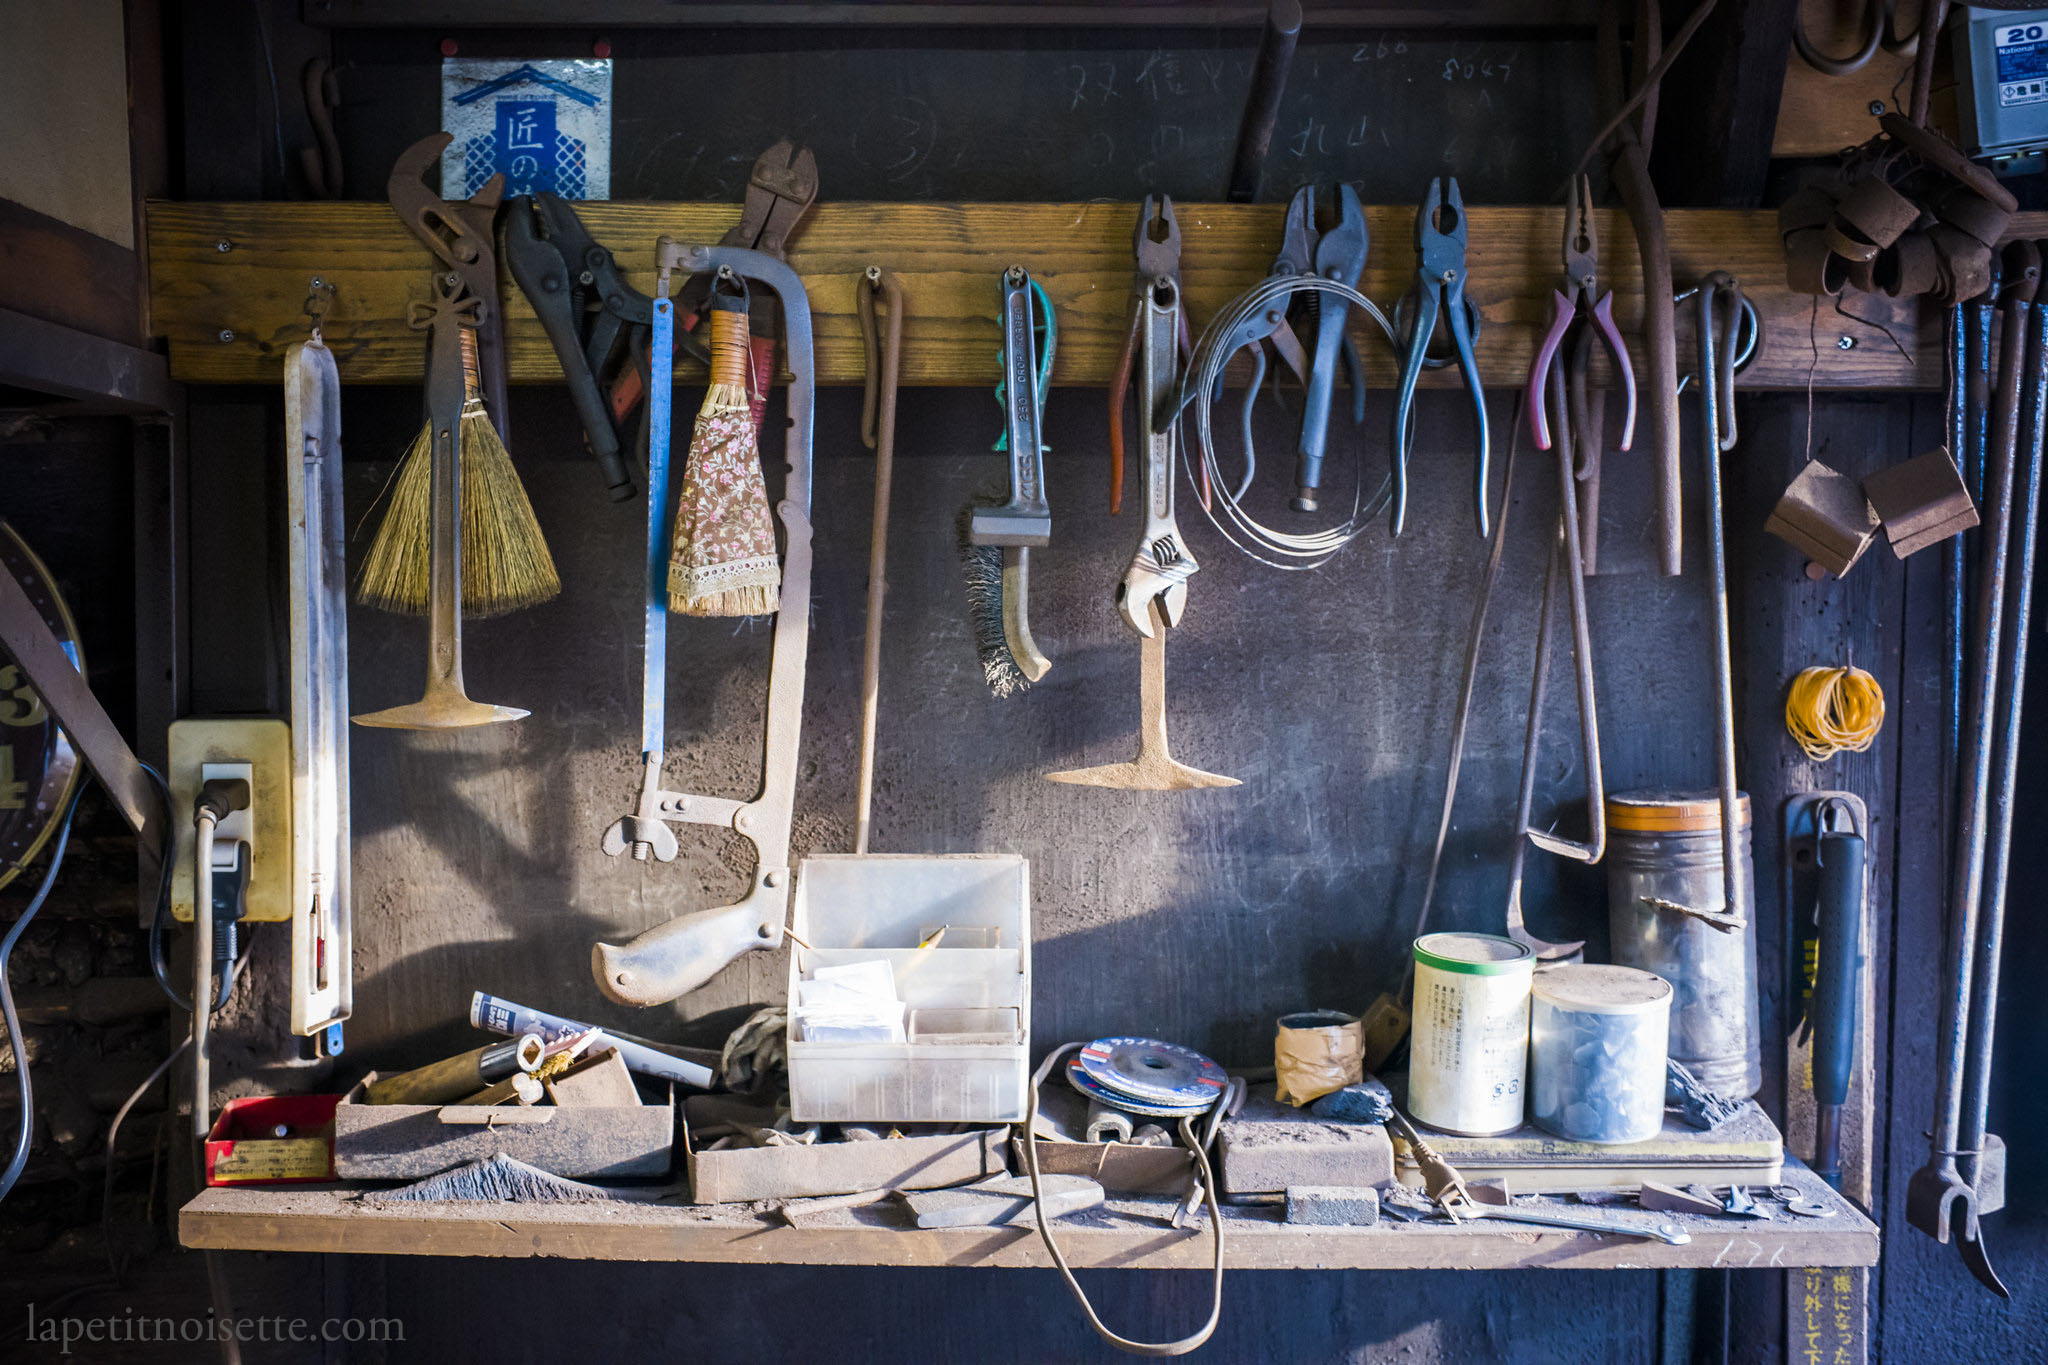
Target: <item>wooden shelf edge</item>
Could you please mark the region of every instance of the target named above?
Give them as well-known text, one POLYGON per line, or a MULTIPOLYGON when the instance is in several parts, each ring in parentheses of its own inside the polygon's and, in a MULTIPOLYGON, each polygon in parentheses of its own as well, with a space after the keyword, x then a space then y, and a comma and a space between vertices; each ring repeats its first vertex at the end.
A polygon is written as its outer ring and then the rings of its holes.
MULTIPOLYGON (((791 262, 805 278, 814 319, 819 382, 859 384, 864 365, 854 309, 857 279, 870 263, 899 274, 908 298, 903 378, 908 386, 992 385, 997 375, 996 278, 1008 264, 1026 264, 1052 295, 1061 321, 1055 384, 1102 386, 1124 339, 1132 274, 1133 204, 888 204, 822 203, 792 246, 791 262)), ((404 321, 408 302, 420 293, 432 259, 382 203, 155 203, 148 210, 152 319, 169 344, 172 377, 184 383, 276 384, 284 349, 307 334, 303 305, 315 277, 337 289, 323 332, 347 384, 417 384, 424 346, 404 321)), ((1858 297, 1841 308, 1787 291, 1774 217, 1770 211, 1676 210, 1667 215, 1675 275, 1681 286, 1716 268, 1743 279, 1764 323, 1764 344, 1740 382, 1753 389, 1938 388, 1942 374, 1937 313, 1877 297, 1858 297)), ((1477 356, 1489 387, 1519 388, 1549 312, 1559 269, 1559 208, 1473 205, 1469 208, 1469 293, 1484 313, 1477 356)), ((1278 241, 1281 205, 1179 204, 1187 301, 1197 325, 1264 274, 1278 241)), ((590 202, 578 207, 593 235, 613 249, 638 288, 650 288, 655 238, 714 241, 737 216, 736 205, 590 202)), ((1413 208, 1397 205, 1368 208, 1373 247, 1362 290, 1389 309, 1414 279, 1413 208)), ((1632 336, 1642 308, 1633 237, 1617 212, 1601 212, 1602 283, 1614 290, 1616 318, 1632 336)), ((507 279, 508 369, 513 383, 559 383, 560 371, 538 323, 507 279)), ((1360 331, 1371 385, 1392 384, 1393 360, 1383 339, 1360 331)), ((2014 232, 2048 232, 2048 214, 2021 215, 2014 232)), ((1680 362, 1691 351, 1689 310, 1680 309, 1680 362)), ((1436 371, 1424 382, 1454 386, 1456 371, 1436 371)))
MULTIPOLYGON (((740 1206, 446 1204, 410 1205, 364 1201, 345 1188, 215 1188, 201 1192, 179 1211, 180 1241, 197 1249, 806 1265, 1049 1267, 1051 1263, 1033 1228, 908 1230, 875 1221, 886 1214, 844 1212, 825 1225, 796 1229, 740 1206)), ((1226 1265, 1235 1269, 1582 1269, 1855 1267, 1876 1265, 1881 1239, 1876 1225, 1789 1158, 1784 1178, 1837 1210, 1831 1218, 1811 1219, 1782 1215, 1766 1221, 1675 1216, 1694 1236, 1687 1246, 1505 1223, 1458 1227, 1387 1222, 1373 1228, 1318 1228, 1287 1225, 1265 1210, 1226 1209, 1226 1265)), ((1056 1234, 1071 1264, 1088 1268, 1205 1269, 1214 1252, 1208 1231, 1174 1232, 1163 1222, 1168 1203, 1119 1202, 1087 1224, 1063 1223, 1056 1234)))

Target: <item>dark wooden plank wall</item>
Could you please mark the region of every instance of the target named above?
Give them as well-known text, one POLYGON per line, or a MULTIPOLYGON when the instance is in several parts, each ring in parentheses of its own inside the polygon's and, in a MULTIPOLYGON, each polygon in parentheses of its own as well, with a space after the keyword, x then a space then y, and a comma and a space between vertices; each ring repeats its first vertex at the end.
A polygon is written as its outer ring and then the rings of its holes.
MULTIPOLYGON (((1047 768, 1123 757, 1134 721, 1135 648, 1105 604, 1136 529, 1103 516, 1098 395, 1057 392, 1049 415, 1060 544, 1043 559, 1035 614, 1057 672, 1029 698, 991 703, 975 681, 947 529, 954 506, 992 471, 993 404, 974 393, 905 396, 876 836, 877 849, 1018 848, 1037 864, 1039 1042, 1137 1026, 1250 1062, 1280 1009, 1358 1003, 1395 978, 1432 832, 1460 650, 1483 549, 1469 526, 1467 419, 1447 394, 1426 397, 1417 530, 1396 547, 1378 530, 1321 574, 1282 576, 1240 560, 1186 508, 1202 571, 1168 660, 1176 752, 1247 781, 1238 791, 1146 796, 1059 789, 1037 778, 1047 768)), ((514 447, 565 574, 564 601, 471 631, 472 691, 535 709, 517 728, 440 740, 378 734, 357 740, 359 1006, 350 1065, 423 1058, 467 1043, 456 1017, 472 985, 607 1019, 583 964, 588 940, 723 897, 745 855, 700 831, 672 867, 610 864, 594 844, 633 790, 637 509, 603 502, 559 391, 514 395, 514 447)), ((1823 782, 1863 789, 1878 814, 1879 1198, 1890 1231, 1878 1328, 1893 1357, 2021 1358, 2038 1349, 2037 1313, 1983 1310, 1952 1256, 1902 1225, 1903 1178, 1919 1164, 1931 1077, 1939 852, 1922 809, 1937 718, 1938 563, 1892 564, 1881 547, 1845 584, 1808 584, 1794 553, 1759 532, 1765 509, 1808 451, 1806 402, 1788 396, 1743 401, 1746 441, 1728 465, 1746 782, 1757 796, 1768 1104, 1783 1111, 1783 1035, 1797 1007, 1785 973, 1775 827, 1784 794, 1823 782), (1781 736, 1780 688, 1795 668, 1852 650, 1894 697, 1892 728, 1875 754, 1816 770, 1781 736)), ((1069 153, 1099 125, 1148 143, 1167 136, 1156 96, 1083 84, 1082 103, 1039 68, 1148 58, 1113 35, 1033 56, 983 36, 824 42, 781 56, 791 36, 613 35, 622 59, 619 195, 729 197, 755 147, 792 128, 819 142, 829 196, 1212 194, 1221 154, 1093 162, 1069 153), (1004 82, 988 128, 960 133, 898 180, 838 110, 921 93, 950 69, 1004 82), (750 98, 705 111, 698 74, 734 60, 756 73, 750 98), (672 143, 675 130, 702 131, 703 157, 672 143)), ((1039 1359, 1101 1355, 1050 1274, 342 1260, 326 1281, 328 1310, 403 1313, 415 1353, 693 1349, 718 1356, 1039 1359), (498 1308, 562 1291, 625 1308, 595 1335, 585 1315, 508 1318, 498 1308)), ((1217 1359, 1606 1360, 1682 1352, 1688 1321, 1709 1343, 1723 1324, 1737 1360, 1783 1358, 1783 1279, 1775 1275, 1302 1275, 1233 1277, 1217 1359)), ((1412 37, 1397 63, 1306 76, 1281 132, 1310 135, 1275 164, 1268 197, 1316 173, 1361 176, 1387 193, 1447 168, 1480 200, 1541 200, 1591 122, 1579 100, 1529 94, 1523 76, 1574 89, 1584 52, 1536 38, 1495 87, 1462 72, 1481 45, 1412 37), (1314 129, 1329 81, 1402 135, 1325 154, 1314 129), (1541 126, 1523 156, 1459 154, 1457 138, 1541 126)), ((1683 581, 1649 574, 1646 470, 1619 454, 1608 465, 1603 576, 1590 585, 1611 785, 1708 782, 1710 691, 1695 497, 1683 581)), ((847 842, 870 473, 853 435, 855 398, 840 392, 821 404, 817 593, 796 848, 839 849, 847 842)), ((1551 478, 1526 450, 1516 487, 1519 524, 1494 624, 1440 922, 1497 922, 1551 478)), ((259 48, 217 37, 187 10, 181 168, 188 197, 254 197, 280 191, 259 48)), ((763 635, 679 622, 671 694, 672 772, 735 795, 750 790, 763 635)), ((391 156, 434 117, 433 37, 338 34, 350 192, 375 193, 391 156)), ((194 475, 228 500, 194 524, 202 549, 256 571, 271 511, 256 500, 278 419, 271 395, 217 392, 196 399, 194 475)), ((232 610, 235 624, 193 655, 192 709, 258 705, 276 689, 267 604, 199 594, 194 615, 232 610)), ((1821 399, 1811 449, 1854 473, 1915 452, 1939 424, 1927 401, 1821 399)), ((418 417, 407 395, 349 396, 350 516, 367 509, 418 417)), ((410 698, 419 678, 418 626, 357 613, 353 673, 358 709, 410 698)), ((1178 1332, 1199 1317, 1206 1286, 1194 1275, 1090 1275, 1119 1328, 1178 1332)), ((779 960, 757 958, 641 1028, 712 1035, 783 986, 779 960)), ((1566 875, 1537 855, 1529 895, 1538 932, 1603 939, 1600 876, 1566 875)), ((1542 800, 1570 826, 1579 783, 1562 658, 1542 800)), ((2043 1262, 2039 1221, 2008 1212, 1991 1235, 2014 1235, 2023 1286, 2043 1262)), ((273 12, 280 75, 321 45, 279 4, 273 12)), ((253 1028, 225 1040, 226 1068, 262 1066, 284 1040, 253 1028)), ((1182 122, 1226 140, 1236 105, 1219 95, 1182 122)), ((1174 49, 1184 61, 1250 50, 1241 33, 1174 49)), ((1378 468, 1386 397, 1377 394, 1365 447, 1378 468)), ((284 142, 305 140, 287 78, 284 142)), ((1495 394, 1496 440, 1504 445, 1509 396, 1495 394)))

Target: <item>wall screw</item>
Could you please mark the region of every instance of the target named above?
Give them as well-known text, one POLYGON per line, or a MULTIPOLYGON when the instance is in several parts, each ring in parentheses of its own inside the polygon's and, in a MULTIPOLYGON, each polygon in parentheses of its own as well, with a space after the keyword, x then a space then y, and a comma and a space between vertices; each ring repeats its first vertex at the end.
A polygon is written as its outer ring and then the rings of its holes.
POLYGON ((1884 101, 1875 99, 1870 101, 1867 107, 1869 114, 1874 117, 1882 116, 1886 111, 1886 105, 1884 101))
POLYGON ((223 328, 218 332, 217 337, 218 341, 222 343, 229 343, 235 341, 235 334, 232 330, 223 328))
POLYGON ((229 253, 233 248, 233 243, 227 239, 218 239, 215 245, 217 253, 229 253))
POLYGON ((1843 334, 1838 337, 1836 344, 1838 349, 1846 352, 1854 349, 1857 343, 1855 338, 1851 335, 1843 334))

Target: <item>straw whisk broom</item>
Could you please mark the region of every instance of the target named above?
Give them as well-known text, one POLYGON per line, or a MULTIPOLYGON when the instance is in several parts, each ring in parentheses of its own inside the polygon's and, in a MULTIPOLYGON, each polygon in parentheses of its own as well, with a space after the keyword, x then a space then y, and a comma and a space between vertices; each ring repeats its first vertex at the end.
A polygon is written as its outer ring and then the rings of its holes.
POLYGON ((746 294, 737 277, 722 269, 710 300, 711 383, 695 423, 677 507, 668 578, 668 606, 672 612, 704 616, 754 616, 778 610, 781 568, 759 455, 756 420, 750 407, 751 356, 746 294))
MULTIPOLYGON (((504 614, 551 599, 561 592, 558 574, 524 487, 480 395, 476 332, 464 326, 460 340, 466 394, 459 428, 462 610, 477 618, 504 614)), ((415 437, 390 485, 386 510, 358 579, 357 600, 366 605, 403 614, 427 614, 431 557, 432 421, 415 437)))

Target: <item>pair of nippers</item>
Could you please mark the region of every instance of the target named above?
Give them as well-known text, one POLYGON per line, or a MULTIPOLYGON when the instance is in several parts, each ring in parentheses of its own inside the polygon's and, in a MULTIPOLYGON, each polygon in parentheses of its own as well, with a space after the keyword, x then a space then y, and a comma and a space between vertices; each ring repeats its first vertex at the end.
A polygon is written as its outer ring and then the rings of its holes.
MULTIPOLYGON (((1627 452, 1632 444, 1637 408, 1636 380, 1626 344, 1612 317, 1613 293, 1597 293, 1597 237, 1594 225, 1590 178, 1582 173, 1574 177, 1564 222, 1562 287, 1553 292, 1554 316, 1532 362, 1526 393, 1527 409, 1537 448, 1548 451, 1553 443, 1544 399, 1550 368, 1560 363, 1581 371, 1589 354, 1592 335, 1597 333, 1607 350, 1625 391, 1625 421, 1618 448, 1627 452), (1574 352, 1562 363, 1558 355, 1569 332, 1578 322, 1587 324, 1576 336, 1574 352)), ((1587 477, 1581 466, 1578 477, 1587 477)))
POLYGON ((1409 336, 1393 414, 1392 533, 1399 536, 1405 525, 1408 462, 1413 446, 1415 389, 1441 315, 1450 333, 1457 363, 1473 403, 1478 438, 1475 485, 1478 530, 1483 535, 1491 533, 1488 501, 1489 433, 1483 386, 1472 348, 1480 323, 1479 308, 1465 295, 1467 226, 1457 180, 1434 178, 1417 214, 1415 236, 1419 265, 1416 283, 1405 301, 1409 336))
POLYGON ((1582 174, 1573 178, 1564 220, 1562 287, 1554 292, 1553 319, 1533 358, 1525 393, 1527 411, 1539 450, 1556 446, 1573 471, 1580 538, 1579 555, 1584 573, 1595 573, 1597 561, 1601 465, 1604 446, 1600 406, 1589 390, 1593 346, 1596 335, 1609 354, 1625 395, 1625 416, 1618 449, 1631 449, 1637 413, 1637 386, 1630 353, 1612 317, 1613 295, 1597 289, 1597 242, 1590 178, 1582 174))
MULTIPOLYGON (((1145 196, 1132 239, 1136 266, 1134 301, 1130 324, 1109 388, 1109 442, 1111 462, 1110 512, 1113 516, 1121 513, 1125 468, 1124 411, 1148 317, 1147 301, 1155 281, 1167 280, 1177 301, 1180 290, 1181 237, 1170 196, 1145 196)), ((1192 353, 1191 337, 1185 315, 1176 307, 1179 354, 1184 358, 1192 353)), ((1205 484, 1202 497, 1205 506, 1210 502, 1205 484)))

